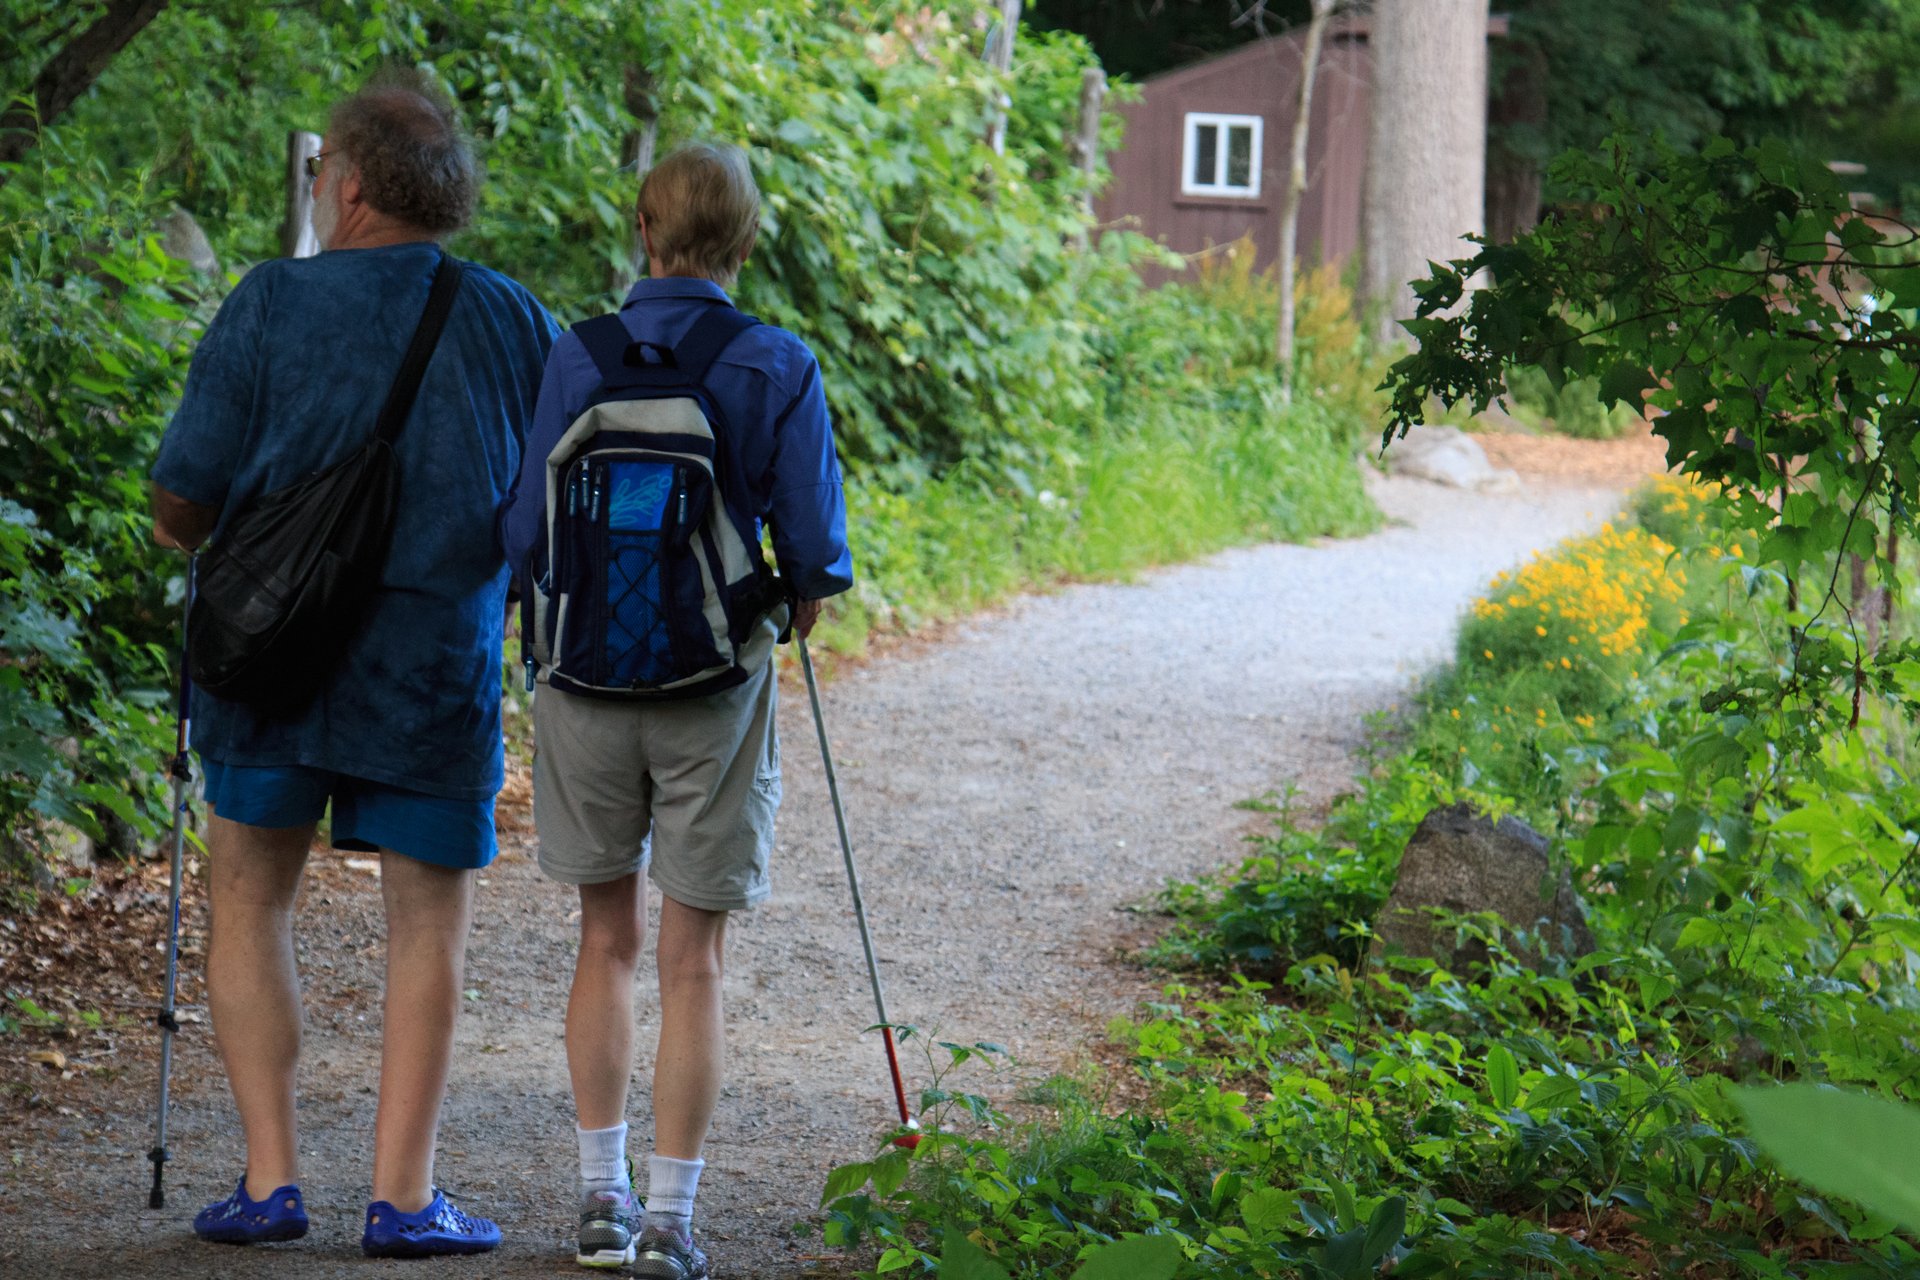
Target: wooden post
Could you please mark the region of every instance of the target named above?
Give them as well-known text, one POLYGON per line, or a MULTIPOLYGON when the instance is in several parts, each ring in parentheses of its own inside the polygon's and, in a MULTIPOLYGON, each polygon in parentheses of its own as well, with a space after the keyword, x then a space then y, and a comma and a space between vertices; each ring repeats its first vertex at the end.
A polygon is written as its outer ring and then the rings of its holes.
POLYGON ((1278 267, 1279 311, 1276 340, 1276 357, 1280 367, 1282 404, 1291 404, 1295 349, 1295 283, 1299 213, 1307 185, 1307 161, 1310 137, 1312 99, 1326 26, 1340 0, 1313 0, 1303 49, 1296 117, 1294 124, 1289 175, 1283 203, 1278 267))
MULTIPOLYGON (((1023 0, 1000 0, 1000 16, 997 24, 989 33, 986 52, 987 63, 1003 77, 1010 76, 1014 45, 1023 8, 1023 0)), ((988 115, 987 142, 996 155, 1004 155, 1007 115, 1012 100, 1004 87, 996 87, 988 115)))
MULTIPOLYGON (((1094 192, 1099 160, 1099 131, 1104 99, 1107 89, 1107 77, 1099 66, 1085 68, 1082 78, 1077 131, 1068 144, 1071 162, 1081 170, 1084 179, 1083 198, 1086 221, 1090 226, 1094 217, 1094 192)), ((1084 226, 1077 234, 1077 240, 1083 248, 1088 242, 1088 230, 1084 226)))
POLYGON ((321 136, 310 132, 296 130, 289 133, 286 181, 286 212, 281 231, 281 254, 285 257, 301 258, 314 256, 322 250, 312 224, 313 184, 306 171, 306 160, 320 151, 321 136))

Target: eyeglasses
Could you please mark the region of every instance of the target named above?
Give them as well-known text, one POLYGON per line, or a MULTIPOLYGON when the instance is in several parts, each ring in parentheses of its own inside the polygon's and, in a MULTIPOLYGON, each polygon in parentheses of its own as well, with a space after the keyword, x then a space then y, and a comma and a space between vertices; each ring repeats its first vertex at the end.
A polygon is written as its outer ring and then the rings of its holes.
POLYGON ((320 174, 322 159, 336 152, 334 151, 320 151, 305 158, 304 165, 305 170, 310 180, 317 180, 320 174))

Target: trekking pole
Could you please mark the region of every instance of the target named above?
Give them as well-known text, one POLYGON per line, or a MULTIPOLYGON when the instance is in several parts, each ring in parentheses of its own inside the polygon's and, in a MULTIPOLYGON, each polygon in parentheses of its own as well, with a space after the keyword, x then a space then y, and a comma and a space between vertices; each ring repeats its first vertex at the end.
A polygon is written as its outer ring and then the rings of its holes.
MULTIPOLYGON (((901 1124, 906 1130, 917 1130, 918 1126, 910 1114, 900 1068, 892 1024, 887 1014, 879 975, 829 745, 816 681, 805 638, 795 635, 814 718, 827 782, 873 994, 888 1061, 892 1084, 901 1124)), ((908 1132, 895 1139, 895 1145, 911 1148, 919 1142, 918 1132, 908 1132)))
POLYGON ((197 560, 190 553, 182 613, 181 667, 177 713, 176 749, 170 768, 173 783, 169 931, 166 959, 164 1001, 155 1021, 161 1030, 161 1057, 156 1120, 156 1141, 148 1156, 154 1168, 149 1201, 150 1209, 164 1208, 163 1171, 168 1160, 167 1131, 173 1038, 179 1029, 175 1005, 188 785, 191 780, 189 741, 191 679, 188 670, 187 624, 194 596, 197 560))

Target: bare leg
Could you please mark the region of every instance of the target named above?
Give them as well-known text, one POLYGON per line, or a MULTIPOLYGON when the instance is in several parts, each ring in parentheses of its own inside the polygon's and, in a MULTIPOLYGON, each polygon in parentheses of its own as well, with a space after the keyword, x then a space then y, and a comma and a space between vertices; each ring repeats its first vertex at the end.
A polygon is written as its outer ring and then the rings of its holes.
POLYGON ((658 945, 658 963, 661 997, 661 1026, 654 1078, 655 1153, 687 1161, 699 1158, 722 1086, 724 1049, 722 991, 724 937, 727 913, 696 909, 665 896, 658 945))
POLYGON ((645 936, 645 882, 637 873, 608 883, 579 887, 582 914, 580 947, 566 1017, 566 1044, 579 1128, 587 1130, 610 1128, 623 1122, 633 1064, 635 974, 645 936))
POLYGON ((402 1212, 417 1212, 431 1201, 437 1125, 449 1074, 454 1028, 459 1006, 471 912, 473 872, 447 869, 383 850, 381 866, 388 932, 381 1085, 376 1123, 372 1198, 389 1202, 402 1212))
POLYGON ((257 1201, 298 1180, 295 1079, 302 1034, 301 996, 292 939, 292 915, 314 826, 284 829, 247 826, 213 815, 208 830, 210 913, 207 986, 210 1013, 247 1144, 247 1194, 257 1201))

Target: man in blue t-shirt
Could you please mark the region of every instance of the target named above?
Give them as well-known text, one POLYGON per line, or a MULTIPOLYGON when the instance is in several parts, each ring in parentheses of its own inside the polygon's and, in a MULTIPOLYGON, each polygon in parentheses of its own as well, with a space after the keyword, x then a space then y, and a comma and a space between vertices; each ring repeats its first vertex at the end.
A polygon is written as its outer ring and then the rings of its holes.
MULTIPOLYGON (((304 710, 272 716, 196 691, 192 734, 206 777, 211 918, 207 983, 213 1024, 247 1142, 246 1172, 232 1195, 201 1212, 193 1226, 204 1239, 233 1243, 298 1238, 308 1225, 298 1186, 295 1083, 302 1019, 290 920, 310 842, 327 807, 334 847, 379 853, 388 938, 383 1060, 364 1251, 378 1257, 480 1252, 499 1243, 498 1227, 450 1206, 432 1182, 435 1141, 461 990, 474 873, 496 855, 493 798, 503 779, 499 672, 508 571, 494 536, 494 514, 512 487, 556 324, 520 284, 470 264, 396 449, 400 498, 390 554, 352 644, 304 710)), ((313 171, 318 257, 261 263, 238 283, 201 342, 152 473, 156 538, 188 551, 220 535, 223 519, 259 495, 289 486, 347 457, 365 445, 424 305, 445 237, 469 217, 478 173, 451 106, 423 77, 388 77, 336 106, 313 171)))

